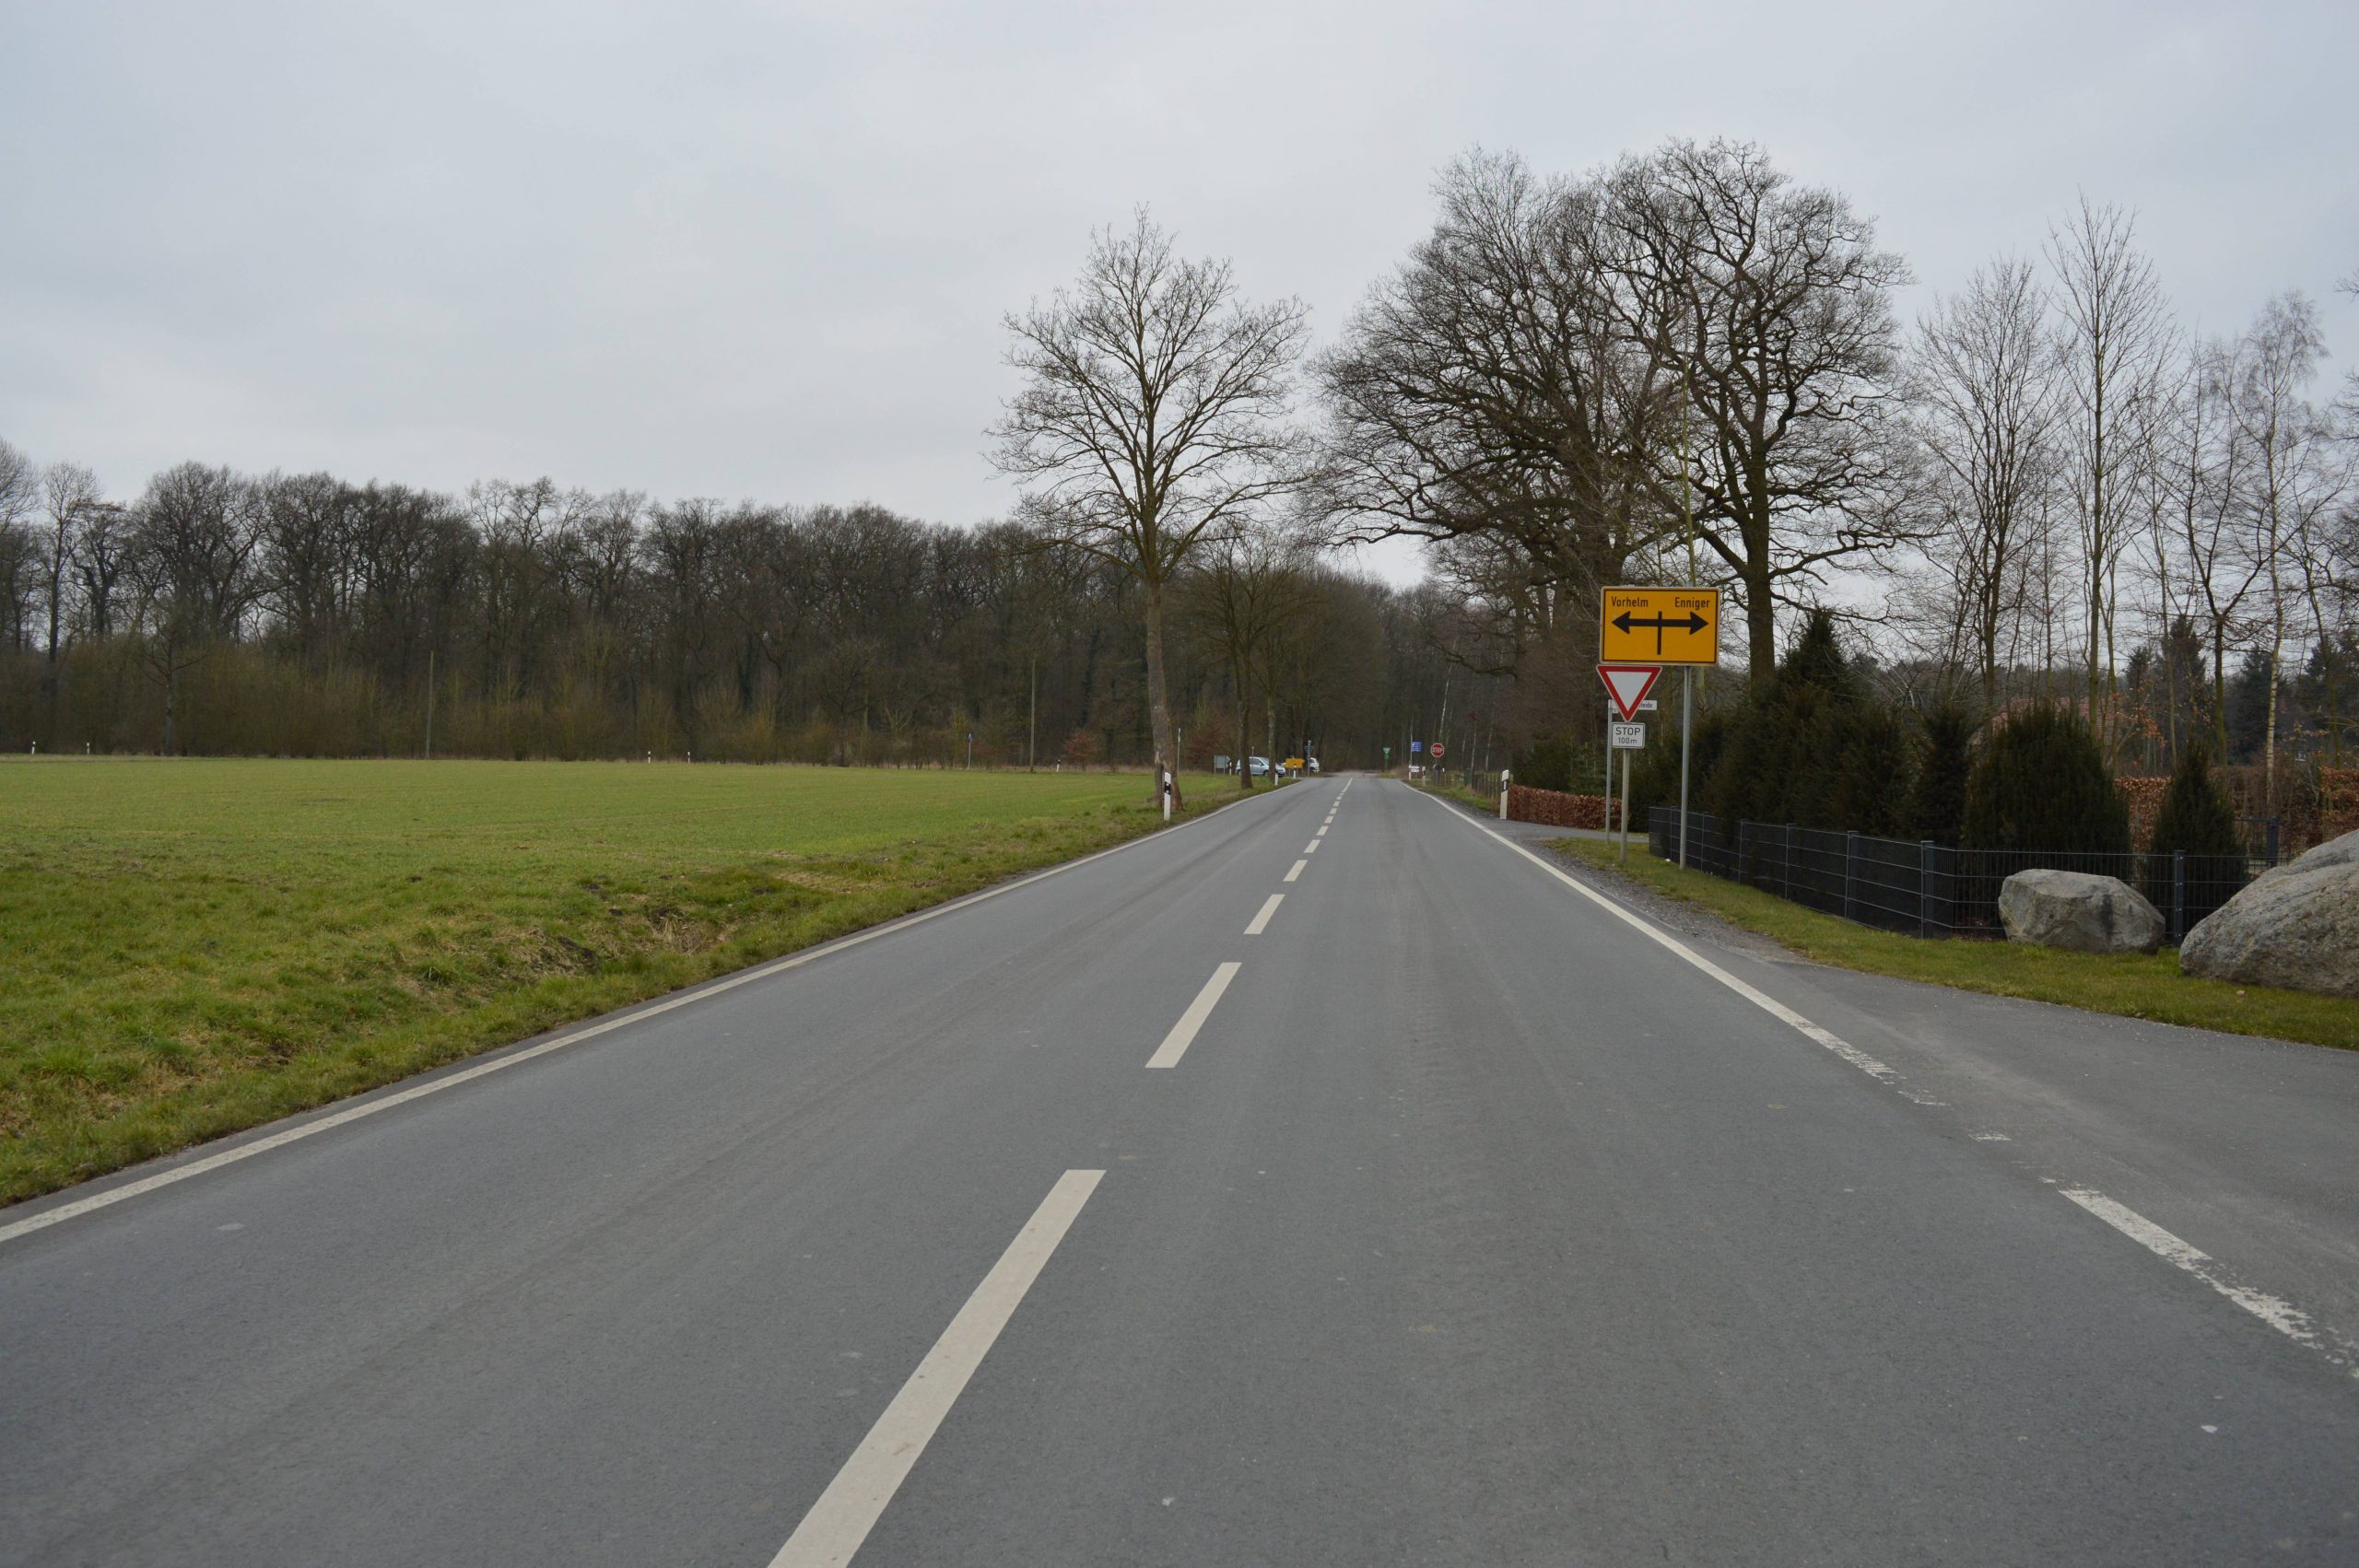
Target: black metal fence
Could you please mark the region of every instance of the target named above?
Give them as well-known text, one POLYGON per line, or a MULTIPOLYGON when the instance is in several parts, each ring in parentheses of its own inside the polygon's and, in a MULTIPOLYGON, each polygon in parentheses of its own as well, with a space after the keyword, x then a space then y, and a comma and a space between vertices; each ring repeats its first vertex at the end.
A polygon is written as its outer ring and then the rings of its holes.
MULTIPOLYGON (((2228 856, 1970 850, 1832 830, 1727 820, 1692 811, 1688 816, 1687 859, 1689 866, 1866 925, 1919 936, 2002 937, 1996 903, 2005 879, 2015 872, 2035 868, 2073 871, 2115 876, 2144 894, 2163 915, 2171 944, 2277 860, 2277 823, 2272 819, 2244 824, 2259 853, 2228 856)), ((1679 813, 1675 807, 1656 806, 1649 812, 1649 848, 1659 859, 1678 859, 1679 813)))

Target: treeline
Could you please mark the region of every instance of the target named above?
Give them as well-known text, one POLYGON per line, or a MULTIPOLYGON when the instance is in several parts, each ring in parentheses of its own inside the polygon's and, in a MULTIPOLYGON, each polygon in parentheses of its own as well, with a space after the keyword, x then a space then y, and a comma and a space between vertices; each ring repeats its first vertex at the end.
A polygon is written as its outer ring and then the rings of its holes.
MULTIPOLYGON (((926 525, 876 507, 786 508, 585 494, 547 482, 479 484, 462 497, 319 474, 250 476, 191 462, 160 474, 135 498, 109 500, 85 469, 37 464, 2 446, 13 503, 0 528, 0 743, 15 750, 411 756, 441 755, 958 766, 987 766, 1139 764, 1147 758, 1137 618, 1125 575, 1019 524, 962 530, 926 525)), ((1285 620, 1238 641, 1202 596, 1186 598, 1173 638, 1188 758, 1201 766, 1250 729, 1252 748, 1323 746, 1339 760, 1371 761, 1425 694, 1437 708, 1450 674, 1425 636, 1433 597, 1289 559, 1285 620), (1249 674, 1250 715, 1240 710, 1234 672, 1249 674)))

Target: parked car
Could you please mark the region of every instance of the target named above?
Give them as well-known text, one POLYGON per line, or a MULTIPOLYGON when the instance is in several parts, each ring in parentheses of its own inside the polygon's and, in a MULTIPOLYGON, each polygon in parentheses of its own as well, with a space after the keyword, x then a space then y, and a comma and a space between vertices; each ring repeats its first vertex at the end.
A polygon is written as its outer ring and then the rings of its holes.
POLYGON ((1248 758, 1248 765, 1253 777, 1262 777, 1269 775, 1272 770, 1269 759, 1256 755, 1248 758))

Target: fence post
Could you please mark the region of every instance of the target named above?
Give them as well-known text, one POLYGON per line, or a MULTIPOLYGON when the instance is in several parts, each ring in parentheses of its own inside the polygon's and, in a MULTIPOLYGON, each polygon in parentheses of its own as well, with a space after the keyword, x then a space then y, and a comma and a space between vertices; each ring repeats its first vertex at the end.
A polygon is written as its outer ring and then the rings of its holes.
POLYGON ((1930 906, 1936 845, 1929 838, 1920 841, 1920 856, 1919 898, 1919 939, 1931 939, 1930 906))
POLYGON ((1844 879, 1843 907, 1844 919, 1852 919, 1854 872, 1858 834, 1855 830, 1846 832, 1846 857, 1844 879))
POLYGON ((2266 821, 2266 862, 2268 867, 2272 868, 2278 865, 2279 848, 2280 819, 2274 815, 2266 821))
POLYGON ((2186 870, 2186 854, 2183 848, 2173 850, 2172 935, 2175 943, 2182 940, 2185 934, 2186 870))
POLYGON ((1784 896, 1790 900, 1792 896, 1792 878, 1795 825, 1789 823, 1785 827, 1783 858, 1784 896))

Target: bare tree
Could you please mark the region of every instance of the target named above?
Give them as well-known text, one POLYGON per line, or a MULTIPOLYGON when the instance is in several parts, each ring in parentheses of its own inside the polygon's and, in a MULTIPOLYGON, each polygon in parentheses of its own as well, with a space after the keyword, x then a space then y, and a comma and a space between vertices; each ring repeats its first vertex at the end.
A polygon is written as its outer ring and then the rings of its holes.
POLYGON ((2135 246, 2135 215, 2118 206, 2095 205, 2083 196, 2074 213, 2050 235, 2047 254, 2057 277, 2064 323, 2060 348, 2072 405, 2067 442, 2070 482, 2084 570, 2083 630, 2090 714, 2103 734, 2112 735, 2111 708, 2118 679, 2116 636, 2119 564, 2138 511, 2139 465, 2150 450, 2135 437, 2147 407, 2161 397, 2174 335, 2167 308, 2152 262, 2135 246))
MULTIPOLYGON (((2296 290, 2272 298, 2238 345, 2227 407, 2236 433, 2248 455, 2238 509, 2245 521, 2246 546, 2253 575, 2267 587, 2262 624, 2268 680, 2263 762, 2268 800, 2276 801, 2276 757, 2283 653, 2288 631, 2289 596, 2298 575, 2306 589, 2313 582, 2306 549, 2343 487, 2343 471, 2332 453, 2327 423, 2306 395, 2326 350, 2315 304, 2296 290)), ((2315 614, 2321 606, 2314 587, 2306 596, 2315 614)), ((2325 632, 2323 614, 2318 614, 2318 630, 2325 632)))
POLYGON ((1127 232, 1109 228, 1096 239, 1076 286, 1005 320, 1015 341, 1006 361, 1027 379, 990 431, 998 469, 1031 485, 1026 510, 1049 535, 1115 566, 1138 582, 1144 603, 1150 721, 1156 761, 1178 772, 1166 665, 1164 626, 1167 586, 1203 541, 1217 537, 1301 482, 1299 451, 1289 419, 1294 374, 1307 334, 1307 308, 1292 298, 1257 305, 1243 300, 1227 262, 1181 260, 1169 235, 1140 210, 1127 232))
POLYGON ((0 439, 0 528, 17 525, 31 515, 37 502, 41 475, 39 468, 25 452, 4 439, 0 439))
POLYGON ((1975 273, 1962 296, 1940 301, 1919 327, 1910 384, 1919 436, 1935 466, 1934 497, 1941 532, 1928 555, 1954 587, 1949 609, 1975 663, 1984 711, 1996 709, 2002 635, 2008 618, 2020 612, 2027 538, 2046 521, 2045 492, 2054 478, 2054 440, 2058 397, 2052 348, 2046 333, 2046 298, 2027 262, 2003 261, 1975 273))
POLYGON ((1317 497, 1338 543, 1405 535, 1445 544, 1449 561, 1473 568, 1524 649, 1594 626, 1598 588, 1621 580, 1679 525, 1678 510, 1662 507, 1649 484, 1648 446, 1670 446, 1677 382, 1657 357, 1621 332, 1607 296, 1617 281, 1600 261, 1605 193, 1599 181, 1542 181, 1519 157, 1473 153, 1449 167, 1437 184, 1440 209, 1434 229, 1393 276, 1378 285, 1317 370, 1327 409, 1317 497))
POLYGON ((66 591, 71 575, 76 535, 89 509, 101 499, 101 489, 92 471, 67 462, 52 464, 41 475, 41 499, 45 525, 41 564, 44 573, 46 640, 42 683, 51 731, 54 734, 61 696, 60 656, 65 629, 66 591))
POLYGON ((2228 746, 2225 665, 2227 648, 2241 633, 2246 603, 2258 580, 2259 562, 2241 547, 2236 498, 2247 489, 2248 444, 2229 413, 2236 378, 2235 354, 2227 345, 2209 341, 2193 345, 2168 443, 2175 529, 2185 548, 2190 602, 2199 602, 2212 669, 2211 712, 2216 755, 2225 757, 2228 746))
POLYGON ((1309 589, 1295 550, 1272 527, 1259 526, 1236 530, 1211 545, 1189 581, 1186 598, 1190 617, 1204 628, 1225 656, 1238 704, 1238 788, 1252 789, 1251 768, 1245 762, 1251 751, 1252 698, 1258 684, 1266 703, 1274 700, 1274 655, 1279 634, 1288 621, 1303 613, 1309 589))
POLYGON ((1766 681, 1777 663, 1775 604, 1835 564, 1875 556, 1907 538, 1905 457, 1895 427, 1895 330, 1889 292, 1909 277, 1901 258, 1876 246, 1874 224, 1833 190, 1797 186, 1753 144, 1673 142, 1614 171, 1606 210, 1621 286, 1613 296, 1627 337, 1672 368, 1695 427, 1657 476, 1661 504, 1683 510, 1692 491, 1696 537, 1722 563, 1744 605, 1751 674, 1766 681))
POLYGON ((163 750, 171 755, 179 747, 179 702, 183 678, 215 645, 232 638, 267 583, 256 568, 262 542, 257 486, 228 470, 188 462, 156 476, 141 503, 130 575, 139 589, 140 653, 164 696, 163 750))

